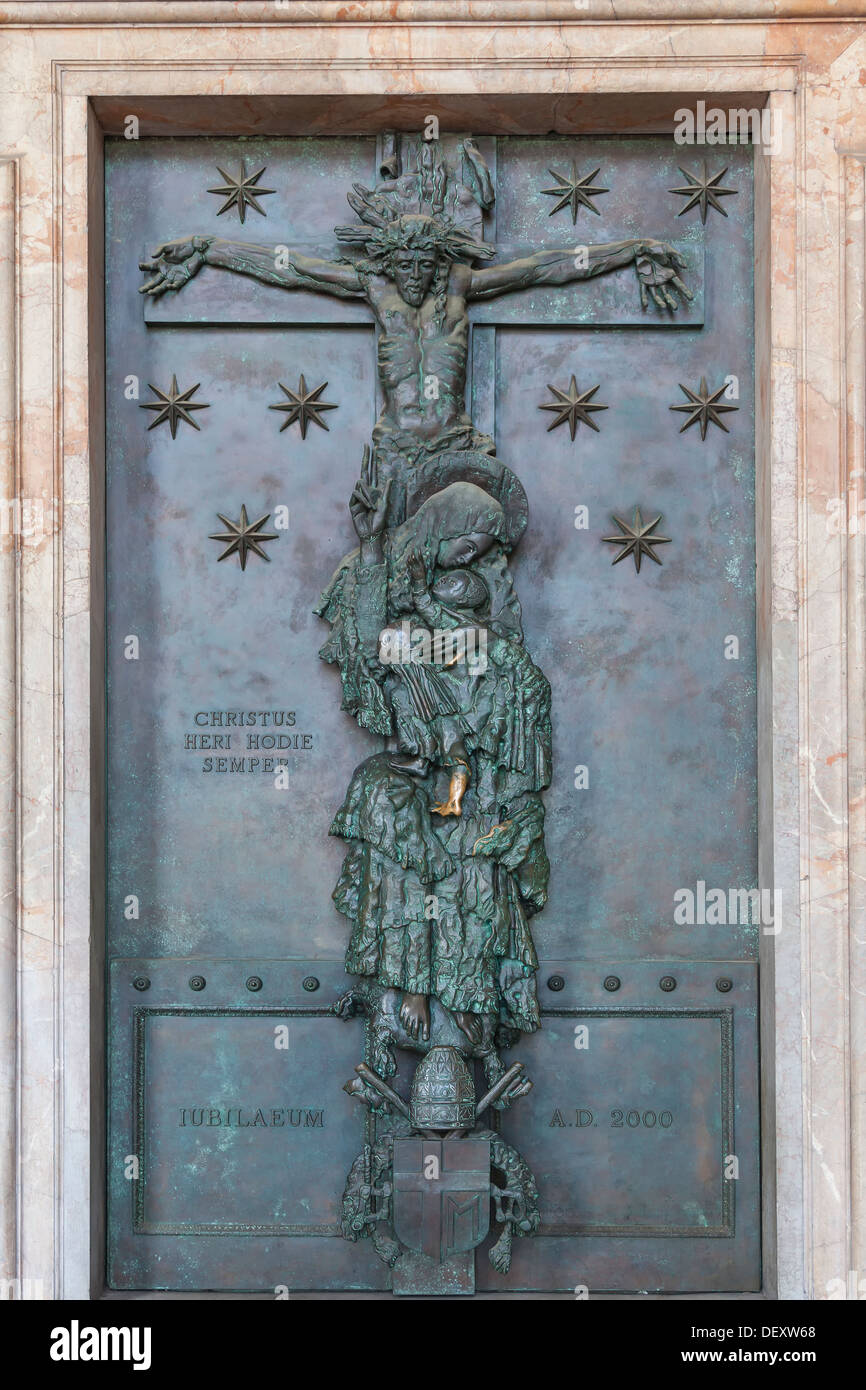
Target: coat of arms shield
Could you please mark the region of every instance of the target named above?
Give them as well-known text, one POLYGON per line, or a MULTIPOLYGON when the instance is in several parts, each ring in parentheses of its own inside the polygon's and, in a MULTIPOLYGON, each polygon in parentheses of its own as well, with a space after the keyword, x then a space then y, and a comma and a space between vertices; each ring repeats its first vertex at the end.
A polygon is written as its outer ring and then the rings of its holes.
POLYGON ((393 1152, 393 1227, 400 1241, 410 1249, 440 1262, 456 1254, 474 1249, 488 1234, 490 1213, 490 1142, 488 1138, 469 1137, 465 1138, 429 1139, 419 1137, 396 1139, 393 1152))

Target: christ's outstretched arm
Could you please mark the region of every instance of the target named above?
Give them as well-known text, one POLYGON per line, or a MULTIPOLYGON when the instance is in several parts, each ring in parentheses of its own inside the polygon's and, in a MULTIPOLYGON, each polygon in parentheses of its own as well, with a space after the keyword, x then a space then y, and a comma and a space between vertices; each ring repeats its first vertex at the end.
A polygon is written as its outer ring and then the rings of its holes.
POLYGON ((507 262, 473 270, 467 294, 468 299, 486 299, 532 286, 563 285, 596 277, 627 265, 634 265, 639 279, 642 306, 647 307, 649 294, 659 308, 675 310, 678 306, 673 289, 689 301, 692 296, 677 272, 686 265, 684 258, 667 243, 645 239, 597 245, 579 246, 541 251, 507 262))
POLYGON ((140 292, 156 298, 169 289, 178 290, 206 264, 223 268, 247 275, 266 283, 288 289, 308 289, 344 298, 364 297, 364 288, 356 270, 350 265, 310 256, 283 246, 266 246, 205 236, 192 236, 164 243, 155 250, 151 259, 140 263, 140 269, 152 272, 153 278, 140 287, 140 292))

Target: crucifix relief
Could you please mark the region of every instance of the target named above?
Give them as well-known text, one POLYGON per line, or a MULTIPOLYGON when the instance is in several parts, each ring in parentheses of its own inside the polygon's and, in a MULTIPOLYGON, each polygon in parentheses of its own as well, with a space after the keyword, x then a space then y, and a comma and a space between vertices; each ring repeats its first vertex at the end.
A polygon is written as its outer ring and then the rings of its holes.
POLYGON ((494 453, 493 441, 475 427, 465 408, 470 306, 537 287, 570 287, 630 267, 637 280, 636 302, 668 318, 693 297, 680 274, 685 258, 670 244, 648 238, 598 245, 568 245, 508 259, 495 259, 501 249, 480 239, 482 209, 494 203, 490 175, 472 140, 464 140, 458 148, 458 173, 448 165, 436 141, 423 144, 418 168, 367 192, 357 184, 347 198, 361 221, 335 229, 338 240, 359 253, 326 259, 283 245, 262 245, 208 236, 189 236, 161 244, 141 267, 152 274, 140 291, 152 299, 184 288, 206 265, 228 270, 283 289, 312 291, 342 300, 364 300, 373 313, 378 336, 378 374, 385 406, 373 432, 381 478, 395 480, 388 512, 389 525, 406 519, 406 488, 426 460, 455 449, 494 453))
MULTIPOLYGON (((547 901, 548 874, 542 794, 551 781, 551 686, 528 652, 508 561, 527 524, 526 497, 513 460, 497 458, 493 438, 473 420, 466 399, 471 307, 541 289, 591 297, 602 277, 632 272, 637 310, 670 321, 692 301, 683 256, 670 244, 645 237, 600 245, 574 245, 511 255, 483 239, 483 213, 494 204, 492 177, 476 145, 467 137, 448 155, 439 142, 421 142, 407 171, 394 170, 372 191, 356 185, 347 197, 359 221, 335 229, 343 254, 315 255, 304 249, 196 235, 162 243, 141 266, 150 276, 140 291, 151 300, 183 296, 190 281, 213 266, 282 290, 307 291, 369 306, 375 325, 382 408, 348 504, 358 546, 342 560, 315 610, 331 627, 321 655, 340 670, 343 709, 388 746, 360 763, 330 829, 348 845, 333 901, 350 926, 345 970, 356 979, 337 1011, 369 1015, 370 1057, 346 1088, 371 1110, 372 1139, 349 1173, 343 1207, 346 1238, 370 1237, 384 1262, 395 1268, 408 1250, 435 1265, 467 1258, 486 1233, 491 1199, 503 1231, 489 1258, 498 1272, 509 1269, 512 1237, 530 1234, 539 1223, 534 1179, 518 1153, 475 1122, 488 1103, 502 1111, 530 1089, 518 1063, 507 1071, 498 1050, 540 1027, 531 919, 547 901), (436 1146, 437 1162, 460 1175, 435 1193, 445 1223, 448 1194, 477 1193, 478 1217, 466 1238, 428 1240, 427 1188, 411 1175, 425 1144, 436 1146), (396 1048, 423 1053, 408 1106, 391 1087, 396 1048), (466 1058, 481 1061, 490 1090, 476 1108, 466 1058), (400 1196, 410 1191, 423 1194, 421 1218, 400 1196)), ((434 1274, 413 1265, 414 1292, 437 1286, 434 1274)))

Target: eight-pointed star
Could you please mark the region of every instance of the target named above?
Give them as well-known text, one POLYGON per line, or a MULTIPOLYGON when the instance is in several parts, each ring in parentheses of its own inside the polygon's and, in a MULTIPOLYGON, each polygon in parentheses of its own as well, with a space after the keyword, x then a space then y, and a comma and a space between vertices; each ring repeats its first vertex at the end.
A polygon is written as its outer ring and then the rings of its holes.
POLYGON ((651 534, 661 519, 661 514, 650 522, 644 523, 641 517, 640 509, 636 506, 633 525, 629 525, 614 514, 613 518, 623 534, 603 537, 603 542, 621 545, 621 550, 614 558, 612 565, 632 554, 636 571, 640 572, 642 555, 646 555, 660 565, 661 561, 652 548, 653 546, 670 542, 671 538, 651 534))
POLYGON ((538 408, 542 410, 557 412, 557 416, 548 427, 548 432, 567 421, 570 428, 571 439, 574 440, 578 423, 583 422, 599 433, 599 428, 591 417, 590 412, 609 409, 607 405, 589 403, 599 388, 600 384, 581 394, 578 390, 575 376, 572 375, 568 393, 548 383, 548 389, 557 397, 557 401, 541 404, 538 408))
POLYGON ((709 175, 706 160, 704 160, 702 177, 693 174, 679 166, 681 172, 688 181, 687 186, 670 190, 669 192, 689 198, 677 215, 681 216, 695 206, 699 206, 702 223, 706 223, 709 206, 713 207, 727 218, 727 213, 719 201, 719 197, 736 195, 738 190, 723 188, 719 186, 722 179, 727 172, 727 166, 719 174, 709 175))
POLYGON ((240 519, 235 523, 222 514, 217 515, 227 529, 225 533, 213 533, 208 537, 226 544, 226 549, 218 558, 219 562, 235 553, 238 554, 241 569, 245 570, 248 552, 251 551, 268 562, 269 557, 261 546, 262 542, 278 539, 277 533, 264 533, 260 529, 270 517, 268 513, 254 522, 249 522, 245 505, 241 505, 240 519))
POLYGON ((241 223, 245 222, 246 209, 248 205, 256 210, 262 217, 267 215, 257 202, 258 197, 272 194, 276 191, 257 186, 258 180, 265 171, 267 166, 263 166, 255 173, 247 175, 245 160, 241 159, 239 178, 233 178, 217 165, 218 171, 225 182, 225 186, 207 189, 208 192, 227 198, 217 215, 221 215, 233 206, 237 206, 241 223))
POLYGON ((200 382, 180 394, 178 390, 176 376, 173 375, 170 390, 166 393, 148 382, 149 389, 160 398, 154 402, 140 403, 140 408, 147 409, 159 412, 148 428, 149 431, 167 420, 169 424, 172 438, 176 438, 177 428, 179 420, 183 420, 199 431, 200 428, 189 412, 209 408, 209 404, 193 402, 190 398, 199 388, 200 382))
POLYGON ((702 440, 705 440, 709 422, 713 423, 726 432, 730 431, 720 418, 720 413, 737 411, 739 407, 720 403, 720 398, 727 388, 725 384, 712 394, 708 394, 706 378, 702 376, 698 393, 678 382, 679 387, 688 398, 688 403, 669 406, 672 411, 688 413, 688 417, 679 432, 683 432, 691 425, 699 421, 702 440))
POLYGON ((600 171, 600 167, 583 178, 578 179, 573 161, 569 178, 549 168, 550 175, 557 180, 557 187, 541 190, 544 195, 559 199, 548 215, 552 216, 563 207, 570 206, 573 224, 576 223, 579 208, 583 206, 600 216, 599 211, 589 199, 609 191, 607 188, 591 187, 593 181, 600 171))
POLYGON ((287 417, 279 432, 283 432, 294 422, 299 420, 302 439, 305 439, 308 421, 312 421, 327 431, 329 427, 319 416, 319 412, 339 408, 336 404, 324 402, 319 399, 321 393, 328 384, 327 380, 313 390, 308 392, 305 380, 305 376, 301 373, 297 392, 292 391, 280 382, 278 384, 288 398, 287 402, 270 405, 270 409, 288 413, 287 417))

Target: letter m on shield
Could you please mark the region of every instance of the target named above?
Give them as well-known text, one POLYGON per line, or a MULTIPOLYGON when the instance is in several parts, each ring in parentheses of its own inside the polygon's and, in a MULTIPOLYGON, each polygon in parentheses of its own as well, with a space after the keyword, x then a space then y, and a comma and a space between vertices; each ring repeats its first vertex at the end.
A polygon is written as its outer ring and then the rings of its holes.
POLYGON ((490 1211, 490 1140, 472 1137, 440 1139, 407 1138, 395 1140, 393 1166, 394 1196, 394 1230, 400 1241, 410 1249, 440 1262, 476 1247, 488 1234, 490 1211), (425 1176, 432 1166, 426 1161, 431 1157, 438 1159, 438 1177, 425 1176))

